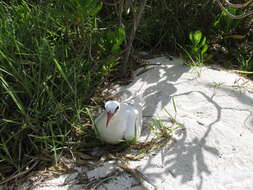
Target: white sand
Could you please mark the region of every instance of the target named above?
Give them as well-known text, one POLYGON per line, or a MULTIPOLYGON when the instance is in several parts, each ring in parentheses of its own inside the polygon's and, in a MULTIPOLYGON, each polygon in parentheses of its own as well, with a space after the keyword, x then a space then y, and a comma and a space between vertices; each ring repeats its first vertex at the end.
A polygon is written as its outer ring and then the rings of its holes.
MULTIPOLYGON (((144 82, 148 84, 144 86, 145 107, 143 115, 159 118, 167 117, 164 111, 165 107, 173 116, 174 112, 172 101, 173 97, 177 107, 177 121, 185 126, 185 130, 181 131, 175 144, 166 146, 155 154, 148 155, 140 161, 130 162, 130 166, 138 168, 159 190, 253 190, 253 114, 253 94, 247 91, 247 88, 253 89, 253 83, 246 80, 236 74, 225 71, 221 71, 204 68, 191 69, 183 65, 181 59, 175 59, 172 61, 164 57, 149 60, 153 63, 161 63, 135 79, 131 84, 126 87, 120 87, 129 95, 135 93, 144 82), (243 89, 243 85, 249 86, 243 89)), ((120 190, 127 189, 139 190, 144 189, 131 175, 124 173, 112 178, 98 187, 98 189, 120 190)), ((75 189, 85 189, 80 185, 71 185, 71 180, 67 185, 63 185, 62 181, 64 176, 50 181, 55 185, 51 185, 49 180, 34 189, 38 190, 75 189)), ((114 164, 110 162, 91 171, 82 170, 89 179, 98 177, 102 177, 115 170, 114 164)), ((81 170, 78 175, 83 175, 81 170)))

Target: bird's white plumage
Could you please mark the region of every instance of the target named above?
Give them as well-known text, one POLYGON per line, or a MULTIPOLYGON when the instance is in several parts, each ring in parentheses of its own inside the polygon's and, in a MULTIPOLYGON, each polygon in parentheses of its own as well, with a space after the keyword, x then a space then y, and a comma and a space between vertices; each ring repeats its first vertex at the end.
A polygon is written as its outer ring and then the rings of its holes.
POLYGON ((98 134, 101 139, 108 143, 115 144, 119 143, 125 140, 130 140, 138 138, 141 132, 142 122, 142 96, 136 96, 135 98, 130 101, 126 102, 122 102, 120 103, 116 101, 115 101, 111 104, 107 102, 106 103, 105 105, 106 109, 103 113, 102 112, 96 120, 95 119, 96 130, 98 134), (107 127, 106 128, 107 116, 107 112, 111 110, 115 110, 114 106, 115 107, 117 103, 119 104, 119 107, 109 122, 107 127))

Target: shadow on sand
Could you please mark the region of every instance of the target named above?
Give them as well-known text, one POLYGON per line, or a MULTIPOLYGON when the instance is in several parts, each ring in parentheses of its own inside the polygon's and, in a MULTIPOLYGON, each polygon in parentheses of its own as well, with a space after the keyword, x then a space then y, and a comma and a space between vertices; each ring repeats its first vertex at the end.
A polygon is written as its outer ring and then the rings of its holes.
MULTIPOLYGON (((173 60, 171 61, 166 58, 158 59, 152 59, 153 63, 159 62, 163 62, 164 67, 157 66, 152 69, 152 75, 149 71, 140 76, 129 86, 127 86, 128 90, 132 86, 136 84, 136 82, 146 83, 144 94, 145 107, 143 113, 144 115, 155 116, 156 112, 162 109, 168 105, 173 97, 183 96, 187 96, 192 93, 196 93, 205 99, 205 101, 212 105, 215 110, 216 115, 210 123, 204 126, 206 131, 202 137, 198 138, 192 138, 190 142, 186 140, 187 136, 187 130, 182 130, 182 138, 176 142, 173 146, 166 149, 165 151, 161 152, 164 162, 165 171, 154 173, 150 173, 148 174, 151 178, 162 179, 164 172, 175 177, 181 177, 181 183, 186 183, 193 180, 195 175, 199 177, 197 188, 198 190, 202 189, 203 179, 203 175, 210 175, 211 173, 210 169, 209 169, 204 157, 204 152, 207 152, 219 158, 219 153, 218 149, 207 145, 206 140, 212 129, 213 125, 220 121, 223 109, 229 109, 233 110, 237 108, 224 108, 214 101, 213 96, 209 96, 201 91, 190 91, 179 94, 177 92, 176 84, 178 80, 184 73, 188 72, 190 68, 183 65, 181 60, 173 60)), ((142 172, 145 172, 149 168, 155 167, 152 163, 153 156, 151 156, 144 167, 142 168, 142 172)), ((249 104, 252 100, 249 98, 241 97, 239 94, 237 97, 242 103, 249 104)), ((249 119, 252 127, 253 125, 252 113, 248 110, 238 110, 241 111, 249 111, 248 121, 249 119)), ((194 79, 190 78, 187 80, 182 82, 189 82, 194 79)), ((128 95, 132 93, 128 91, 126 92, 128 95)))

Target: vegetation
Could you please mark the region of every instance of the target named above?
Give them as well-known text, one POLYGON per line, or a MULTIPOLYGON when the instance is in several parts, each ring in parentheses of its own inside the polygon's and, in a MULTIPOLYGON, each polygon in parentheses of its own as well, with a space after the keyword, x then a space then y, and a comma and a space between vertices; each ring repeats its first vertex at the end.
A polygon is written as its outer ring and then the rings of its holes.
POLYGON ((103 29, 99 29, 100 21, 97 15, 102 7, 102 2, 90 1, 66 1, 55 3, 49 3, 29 4, 25 2, 13 4, 0 3, 0 12, 1 16, 0 25, 0 89, 1 93, 0 116, 0 170, 2 175, 8 175, 16 171, 22 171, 27 164, 37 156, 48 153, 53 155, 56 162, 60 153, 79 142, 72 138, 76 128, 81 128, 81 118, 87 118, 86 105, 90 105, 90 99, 98 87, 102 85, 105 78, 110 74, 117 63, 117 54, 124 37, 124 29, 110 27, 103 29))
POLYGON ((0 135, 0 180, 24 170, 45 155, 52 155, 55 163, 63 153, 82 143, 91 144, 86 138, 89 131, 89 125, 85 118, 89 118, 91 114, 87 108, 93 104, 91 99, 114 73, 123 69, 125 74, 133 63, 126 61, 133 52, 133 48, 146 51, 152 54, 166 51, 170 54, 183 54, 194 62, 210 64, 216 63, 245 72, 248 76, 252 76, 253 66, 253 21, 251 15, 240 16, 240 19, 234 20, 232 15, 244 15, 252 10, 252 0, 243 9, 227 3, 230 7, 226 9, 210 0, 189 0, 175 1, 165 0, 123 1, 65 0, 57 1, 53 0, 21 1, 15 0, 10 3, 0 2, 0 135))
MULTIPOLYGON (((220 0, 215 2, 211 0, 204 1, 198 0, 185 0, 179 1, 159 0, 154 0, 148 2, 141 24, 139 28, 135 42, 135 46, 150 53, 168 52, 170 54, 181 54, 194 63, 203 62, 210 64, 219 64, 225 67, 248 71, 253 71, 252 67, 253 63, 252 57, 253 53, 253 34, 252 27, 253 23, 252 16, 252 0, 246 1, 240 5, 237 0, 237 4, 227 3, 227 0, 220 0), (199 47, 203 42, 199 44, 196 43, 191 36, 200 37, 201 34, 204 42, 203 48, 199 47)), ((252 74, 247 75, 252 77, 252 74)))

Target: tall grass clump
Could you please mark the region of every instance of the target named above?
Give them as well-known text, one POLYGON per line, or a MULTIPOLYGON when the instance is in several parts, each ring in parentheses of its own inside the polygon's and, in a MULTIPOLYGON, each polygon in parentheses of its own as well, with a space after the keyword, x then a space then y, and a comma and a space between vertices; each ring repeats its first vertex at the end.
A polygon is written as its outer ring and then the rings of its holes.
POLYGON ((72 145, 76 143, 71 135, 75 126, 80 125, 81 117, 85 115, 85 107, 96 89, 110 73, 117 63, 117 54, 124 37, 124 30, 120 28, 99 28, 100 21, 98 14, 103 5, 101 1, 63 0, 59 1, 43 1, 31 4, 25 2, 8 4, 0 1, 0 109, 0 176, 3 178, 17 171, 21 171, 28 167, 37 158, 43 154, 54 155, 54 161, 58 160, 60 154, 72 145))

